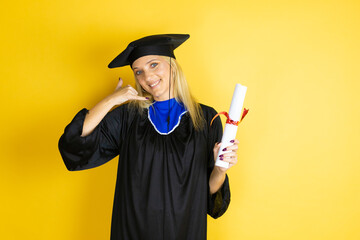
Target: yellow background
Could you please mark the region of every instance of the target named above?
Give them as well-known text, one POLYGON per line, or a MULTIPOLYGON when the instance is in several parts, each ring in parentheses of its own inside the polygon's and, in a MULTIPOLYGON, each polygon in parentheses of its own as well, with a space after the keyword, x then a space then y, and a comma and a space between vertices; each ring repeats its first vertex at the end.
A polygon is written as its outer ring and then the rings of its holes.
POLYGON ((190 33, 190 39, 175 52, 185 72, 192 91, 200 102, 212 106, 218 111, 228 110, 235 83, 240 83, 249 87, 244 105, 251 109, 238 131, 240 146, 238 164, 229 171, 232 194, 232 201, 227 213, 218 220, 208 220, 208 239, 285 240, 360 239, 360 82, 360 1, 272 1, 260 0, 252 1, 238 0, 228 1, 190 0, 174 1, 156 0, 148 1, 90 0, 84 1, 62 0, 21 0, 3 2, 0 12, 1 31, 0 48, 0 102, 1 106, 0 169, 0 239, 80 240, 87 239, 109 239, 117 159, 98 168, 80 172, 67 172, 57 148, 57 142, 65 127, 82 107, 90 108, 114 89, 119 75, 125 79, 125 84, 135 84, 129 68, 108 69, 107 65, 130 41, 150 34, 169 33, 190 33))

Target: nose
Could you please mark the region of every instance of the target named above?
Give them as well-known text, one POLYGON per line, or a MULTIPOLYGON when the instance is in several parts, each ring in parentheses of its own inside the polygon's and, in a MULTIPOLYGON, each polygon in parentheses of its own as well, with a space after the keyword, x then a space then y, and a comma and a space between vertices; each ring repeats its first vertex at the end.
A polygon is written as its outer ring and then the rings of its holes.
POLYGON ((153 74, 151 72, 147 71, 144 72, 145 81, 149 83, 150 82, 152 82, 153 74))

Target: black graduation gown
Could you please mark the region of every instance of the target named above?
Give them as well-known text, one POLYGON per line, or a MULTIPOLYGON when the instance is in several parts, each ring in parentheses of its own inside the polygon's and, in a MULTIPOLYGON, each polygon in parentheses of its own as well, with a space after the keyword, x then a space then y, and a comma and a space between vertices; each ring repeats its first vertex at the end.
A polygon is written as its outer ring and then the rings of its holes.
POLYGON ((147 109, 143 115, 125 105, 120 106, 108 113, 92 133, 85 137, 81 137, 83 122, 88 110, 83 108, 66 128, 59 141, 59 149, 67 169, 71 171, 87 169, 99 166, 119 155, 119 160, 112 219, 111 240, 130 239, 148 239, 179 240, 186 239, 195 240, 206 239, 207 213, 214 218, 221 216, 226 210, 230 201, 230 190, 227 176, 223 185, 217 194, 209 195, 209 178, 214 165, 213 148, 215 143, 221 141, 222 127, 220 118, 216 119, 210 128, 209 124, 216 112, 213 108, 201 105, 206 124, 203 131, 195 131, 188 113, 183 115, 179 125, 174 131, 167 135, 160 135, 149 121, 147 109))

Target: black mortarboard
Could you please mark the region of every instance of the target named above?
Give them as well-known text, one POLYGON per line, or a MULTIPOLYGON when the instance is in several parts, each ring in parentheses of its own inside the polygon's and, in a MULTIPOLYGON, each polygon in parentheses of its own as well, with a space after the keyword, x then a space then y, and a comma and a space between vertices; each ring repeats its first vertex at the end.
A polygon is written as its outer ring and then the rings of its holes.
POLYGON ((175 49, 188 39, 191 36, 188 34, 162 34, 158 35, 153 35, 141 38, 130 43, 125 50, 118 55, 108 66, 110 68, 120 67, 128 65, 132 65, 135 60, 143 56, 150 55, 156 55, 167 56, 175 58, 173 51, 175 49))

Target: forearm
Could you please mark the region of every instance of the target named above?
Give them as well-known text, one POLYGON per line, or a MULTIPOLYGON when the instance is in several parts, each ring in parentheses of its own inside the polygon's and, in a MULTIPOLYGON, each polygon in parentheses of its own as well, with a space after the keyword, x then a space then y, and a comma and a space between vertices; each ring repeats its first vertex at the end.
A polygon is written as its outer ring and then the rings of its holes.
POLYGON ((82 137, 89 135, 96 127, 110 110, 111 110, 113 106, 115 106, 114 102, 111 97, 111 95, 110 95, 98 103, 91 109, 89 111, 85 118, 82 131, 82 137))
POLYGON ((220 189, 224 182, 226 177, 226 173, 220 169, 221 168, 215 166, 210 176, 209 183, 210 190, 210 194, 214 194, 215 193, 220 189))

